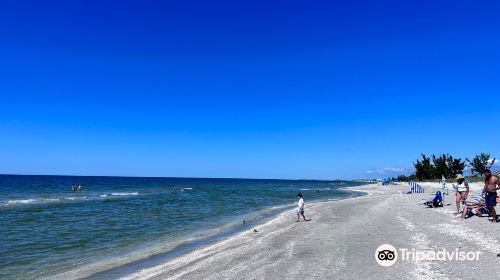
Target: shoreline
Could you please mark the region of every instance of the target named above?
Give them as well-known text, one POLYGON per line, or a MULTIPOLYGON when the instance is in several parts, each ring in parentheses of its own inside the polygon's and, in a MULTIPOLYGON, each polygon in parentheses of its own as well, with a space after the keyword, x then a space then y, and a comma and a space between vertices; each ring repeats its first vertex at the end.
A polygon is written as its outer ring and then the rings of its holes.
MULTIPOLYGON (((489 225, 486 218, 471 218, 463 221, 451 214, 454 204, 439 209, 429 209, 419 204, 424 200, 431 199, 438 186, 423 183, 426 188, 426 194, 402 194, 409 189, 405 184, 397 186, 379 186, 374 184, 352 187, 348 187, 349 191, 364 192, 362 196, 333 201, 318 202, 306 204, 306 217, 313 218, 311 222, 294 223, 294 211, 285 211, 274 218, 255 227, 260 231, 256 233, 246 231, 197 249, 186 254, 152 267, 143 269, 120 278, 129 280, 158 279, 287 279, 291 278, 306 279, 347 279, 364 278, 371 279, 390 278, 444 279, 458 276, 465 279, 491 276, 492 271, 500 275, 499 261, 496 255, 500 250, 500 234, 496 225, 489 225), (467 264, 452 262, 419 262, 397 263, 392 267, 382 267, 375 262, 374 254, 377 247, 382 244, 391 244, 398 248, 434 249, 443 248, 452 251, 456 249, 482 251, 482 258, 480 262, 467 264)), ((454 199, 454 193, 453 189, 446 198, 448 203, 454 199)))
MULTIPOLYGON (((210 241, 196 240, 192 243, 201 243, 197 246, 190 246, 191 241, 186 244, 180 244, 170 251, 166 252, 160 255, 174 255, 171 257, 167 257, 163 263, 175 262, 177 258, 181 258, 188 254, 196 253, 210 246, 216 246, 220 243, 224 243, 231 240, 247 235, 248 233, 253 227, 260 228, 268 226, 283 218, 288 213, 292 210, 295 214, 295 205, 294 202, 291 206, 283 205, 275 208, 281 208, 272 213, 272 217, 261 221, 255 220, 243 229, 233 231, 230 233, 223 233, 222 236, 209 236, 202 239, 210 239, 210 241), (180 252, 173 252, 179 247, 183 247, 185 246, 190 247, 180 252)), ((117 279, 129 279, 131 275, 135 275, 143 271, 154 268, 149 262, 147 267, 142 269, 126 275, 126 272, 122 271, 112 272, 116 270, 123 269, 127 271, 132 270, 126 267, 130 265, 130 263, 111 269, 113 271, 106 271, 97 273, 88 277, 82 278, 87 280, 102 279, 102 277, 117 279)), ((374 193, 368 189, 357 189, 371 184, 365 184, 365 185, 349 187, 342 187, 338 189, 355 193, 359 193, 357 196, 353 197, 333 199, 329 199, 325 201, 317 201, 308 203, 308 207, 318 207, 324 204, 341 201, 345 201, 359 199, 370 196, 374 193)), ((147 263, 149 260, 139 260, 132 263, 147 263)), ((152 256, 152 258, 156 258, 158 256, 152 256)))
POLYGON ((249 214, 253 219, 242 227, 235 223, 239 216, 235 217, 232 221, 225 223, 224 226, 194 233, 185 239, 168 241, 166 248, 150 253, 143 253, 144 256, 135 258, 129 261, 120 261, 120 259, 126 259, 131 254, 142 252, 149 252, 152 247, 148 246, 128 253, 124 255, 119 255, 102 259, 95 263, 89 263, 78 269, 70 269, 65 271, 61 271, 48 275, 42 275, 41 279, 47 280, 68 279, 83 279, 87 280, 102 279, 118 279, 129 274, 134 273, 141 269, 146 268, 169 261, 186 254, 243 232, 250 229, 262 220, 256 217, 262 217, 264 221, 271 220, 287 209, 294 207, 291 205, 279 205, 249 214), (110 268, 101 268, 110 265, 110 268))
MULTIPOLYGON (((151 253, 144 253, 151 247, 146 247, 140 250, 145 256, 134 258, 129 261, 124 261, 130 254, 114 256, 110 258, 106 258, 95 263, 89 263, 77 269, 71 269, 48 275, 41 275, 42 279, 84 279, 88 280, 99 279, 120 279, 136 273, 145 269, 149 269, 167 262, 175 261, 178 258, 226 240, 231 239, 252 230, 253 226, 259 228, 264 225, 272 222, 291 210, 295 209, 295 202, 290 204, 278 205, 245 215, 247 222, 244 226, 236 223, 241 217, 237 216, 222 227, 201 232, 185 239, 174 242, 171 246, 167 246, 165 250, 157 250, 151 253), (251 217, 249 221, 247 217, 251 217)), ((309 206, 336 201, 353 199, 362 197, 368 194, 368 192, 350 190, 357 187, 339 187, 338 190, 346 191, 356 197, 338 198, 332 198, 325 200, 310 202, 309 206)), ((135 253, 142 254, 136 251, 131 253, 135 253)))
MULTIPOLYGON (((92 274, 81 279, 89 280, 108 279, 119 279, 142 269, 147 268, 170 261, 189 253, 200 249, 204 247, 224 240, 238 234, 242 233, 247 230, 250 230, 258 224, 259 220, 253 220, 242 226, 238 226, 230 223, 226 226, 218 229, 213 229, 207 232, 214 232, 216 233, 199 234, 203 237, 191 237, 185 240, 179 241, 169 249, 167 251, 151 255, 140 259, 125 263, 109 269, 92 274)), ((264 221, 272 220, 273 219, 287 209, 293 207, 284 205, 270 208, 254 214, 253 215, 263 216, 264 221)), ((59 277, 59 274, 54 276, 55 277, 59 277)))

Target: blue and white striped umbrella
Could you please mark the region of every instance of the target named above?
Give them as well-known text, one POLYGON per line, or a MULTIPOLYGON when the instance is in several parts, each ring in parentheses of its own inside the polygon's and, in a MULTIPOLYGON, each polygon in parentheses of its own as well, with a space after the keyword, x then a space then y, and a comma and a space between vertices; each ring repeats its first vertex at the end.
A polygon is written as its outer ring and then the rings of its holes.
POLYGON ((409 183, 410 187, 410 192, 413 193, 424 193, 424 190, 423 186, 420 185, 415 182, 413 182, 413 181, 409 183))

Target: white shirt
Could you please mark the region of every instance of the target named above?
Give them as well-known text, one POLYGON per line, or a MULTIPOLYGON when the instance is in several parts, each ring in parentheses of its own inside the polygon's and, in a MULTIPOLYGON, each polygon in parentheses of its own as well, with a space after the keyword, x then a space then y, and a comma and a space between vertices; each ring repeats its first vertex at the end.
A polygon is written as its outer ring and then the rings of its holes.
POLYGON ((465 186, 465 182, 461 183, 463 184, 458 184, 457 187, 457 191, 461 192, 466 191, 467 191, 467 187, 465 186))
POLYGON ((300 198, 300 199, 298 203, 298 209, 301 210, 304 208, 302 207, 304 202, 303 198, 300 198))

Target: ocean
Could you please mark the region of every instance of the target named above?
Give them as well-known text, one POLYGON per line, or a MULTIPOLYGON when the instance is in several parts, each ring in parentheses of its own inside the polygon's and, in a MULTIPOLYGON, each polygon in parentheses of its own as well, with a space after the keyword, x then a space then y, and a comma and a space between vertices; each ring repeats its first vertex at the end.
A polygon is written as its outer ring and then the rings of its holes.
POLYGON ((296 194, 300 191, 304 196, 307 217, 307 203, 319 201, 344 199, 359 196, 358 192, 347 191, 343 188, 362 184, 346 181, 230 179, 116 177, 0 175, 0 279, 81 278, 94 279, 119 277, 121 273, 129 272, 161 262, 203 245, 244 230, 250 230, 256 224, 295 207, 297 201, 296 194), (84 189, 79 192, 72 192, 72 184, 80 184, 84 189))

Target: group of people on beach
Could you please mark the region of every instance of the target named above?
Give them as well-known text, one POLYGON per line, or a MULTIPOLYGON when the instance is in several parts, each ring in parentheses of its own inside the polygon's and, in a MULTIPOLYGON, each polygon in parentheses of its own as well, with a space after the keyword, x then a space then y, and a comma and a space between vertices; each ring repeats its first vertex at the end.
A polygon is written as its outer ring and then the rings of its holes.
POLYGON ((460 175, 457 176, 457 181, 458 185, 455 186, 456 192, 456 204, 457 210, 456 214, 462 213, 461 217, 464 219, 473 215, 481 216, 484 215, 488 215, 492 217, 492 222, 496 224, 497 220, 495 207, 497 203, 500 203, 500 198, 497 192, 500 188, 500 181, 489 169, 484 172, 485 178, 485 185, 482 192, 481 197, 478 201, 472 201, 468 203, 466 201, 469 196, 469 184, 465 180, 464 176, 460 175), (460 209, 463 207, 462 212, 460 209))

